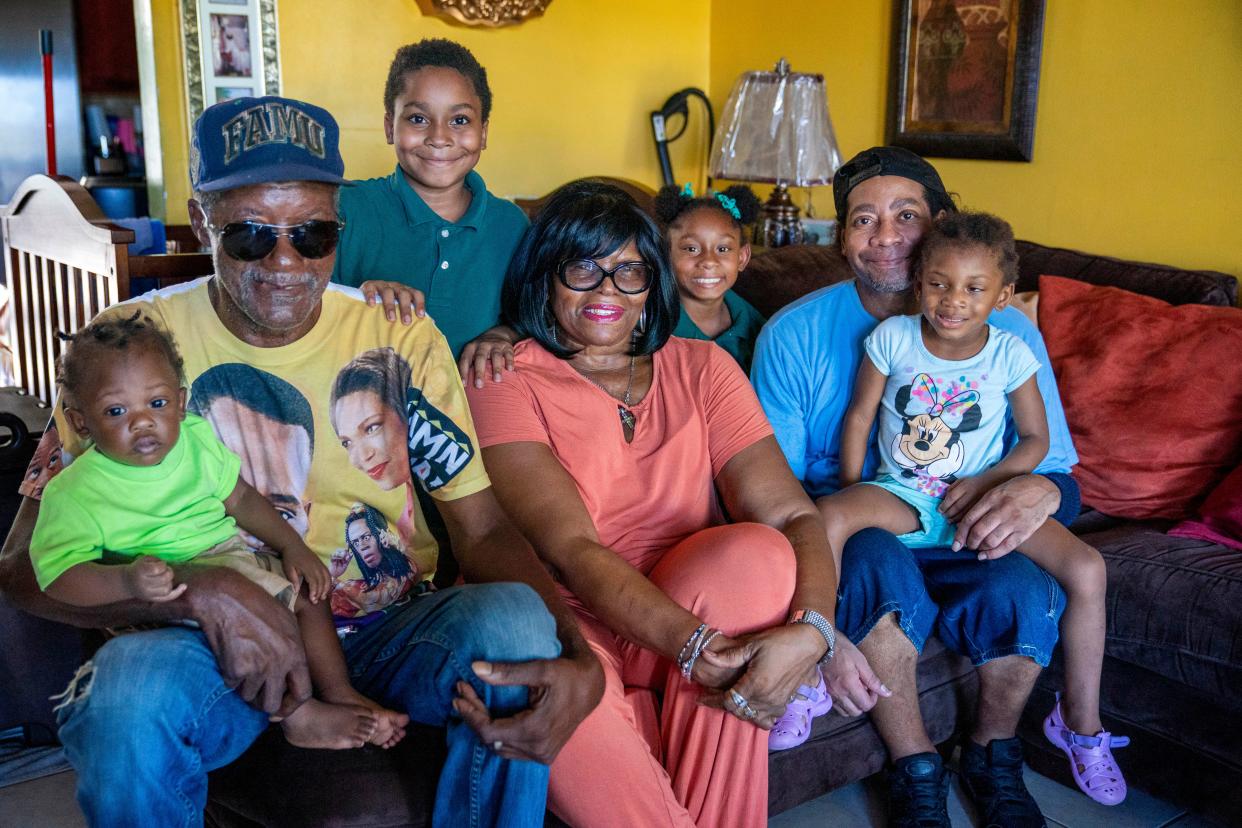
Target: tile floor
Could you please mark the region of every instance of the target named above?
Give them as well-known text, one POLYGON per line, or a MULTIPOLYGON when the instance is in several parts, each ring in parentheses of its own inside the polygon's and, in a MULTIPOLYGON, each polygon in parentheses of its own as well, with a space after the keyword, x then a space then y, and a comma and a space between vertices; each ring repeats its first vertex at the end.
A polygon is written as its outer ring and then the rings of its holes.
MULTIPOLYGON (((1171 804, 1134 789, 1130 790, 1125 801, 1120 806, 1106 807, 1093 802, 1079 792, 1028 769, 1025 773, 1026 784, 1041 808, 1050 828, 1096 828, 1102 826, 1121 828, 1212 828, 1210 823, 1171 804)), ((868 780, 837 790, 778 815, 769 821, 769 828, 823 828, 827 826, 884 826, 883 789, 877 776, 868 780)), ((962 828, 976 825, 974 811, 955 774, 949 797, 948 810, 953 825, 962 828)))
MULTIPOLYGON (((1093 828, 1100 826, 1123 828, 1211 828, 1209 823, 1170 804, 1133 789, 1122 805, 1110 809, 1091 802, 1078 792, 1028 770, 1026 777, 1028 787, 1041 805, 1051 828, 1093 828)), ((71 771, 0 789, 0 826, 7 828, 84 828, 85 822, 73 799, 74 778, 71 771)), ((779 815, 770 821, 769 828, 823 828, 827 826, 884 826, 880 786, 873 779, 838 790, 779 815)), ((954 825, 962 828, 975 825, 972 809, 956 781, 950 793, 949 812, 954 825)))

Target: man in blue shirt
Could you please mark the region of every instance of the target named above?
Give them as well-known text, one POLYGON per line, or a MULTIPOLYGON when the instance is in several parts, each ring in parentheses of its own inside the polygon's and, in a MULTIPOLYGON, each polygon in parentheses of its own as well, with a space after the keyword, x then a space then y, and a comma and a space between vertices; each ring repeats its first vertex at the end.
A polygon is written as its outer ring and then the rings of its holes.
MULTIPOLYGON (((968 656, 979 669, 978 716, 964 743, 961 762, 964 785, 989 825, 1044 826, 1044 820, 1022 781, 1022 758, 1015 728, 1035 681, 1055 646, 1064 596, 1054 580, 1019 553, 1009 554, 1049 517, 1068 523, 1079 510, 1078 489, 1067 472, 1077 461, 1044 344, 1035 326, 1013 307, 993 314, 989 321, 1026 341, 1042 364, 1036 379, 1047 406, 1051 441, 1049 453, 1035 474, 1013 478, 985 494, 958 524, 955 547, 989 552, 990 561, 979 563, 974 553, 949 549, 907 549, 890 532, 866 529, 846 544, 842 566, 836 655, 823 669, 836 710, 850 716, 869 711, 894 764, 889 777, 890 825, 949 825, 946 807, 948 776, 921 719, 915 677, 918 654, 933 631, 952 650, 968 656)), ((751 378, 791 468, 814 498, 824 497, 838 489, 840 436, 867 334, 884 318, 917 312, 912 271, 918 244, 939 213, 957 210, 933 167, 915 154, 894 147, 877 147, 859 154, 837 172, 833 182, 843 252, 856 278, 809 294, 776 314, 758 338, 751 378)), ((873 444, 863 474, 874 477, 877 455, 873 444)))

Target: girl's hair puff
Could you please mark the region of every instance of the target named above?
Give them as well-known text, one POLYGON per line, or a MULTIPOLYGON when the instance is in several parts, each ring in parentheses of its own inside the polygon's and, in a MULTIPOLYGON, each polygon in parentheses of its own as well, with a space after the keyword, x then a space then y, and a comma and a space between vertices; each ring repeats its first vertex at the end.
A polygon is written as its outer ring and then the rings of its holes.
POLYGON ((677 222, 684 215, 700 209, 712 209, 720 212, 733 222, 745 239, 745 226, 754 223, 760 213, 760 201, 746 185, 733 185, 722 192, 700 196, 686 195, 683 189, 669 185, 661 188, 656 197, 654 207, 656 218, 665 229, 677 222), (725 205, 718 195, 731 200, 739 215, 735 216, 725 205))
POLYGON ((935 251, 945 248, 963 249, 976 246, 985 248, 996 255, 1003 285, 1015 284, 1018 279, 1018 256, 1012 229, 1007 221, 986 212, 958 211, 947 213, 937 220, 922 241, 919 253, 918 266, 920 273, 935 251))
POLYGON ((60 334, 60 338, 66 343, 66 348, 57 361, 57 383, 70 398, 75 398, 98 368, 99 360, 107 357, 116 358, 132 348, 136 349, 149 348, 164 357, 173 370, 181 387, 186 384, 183 360, 170 333, 145 316, 140 309, 129 316, 96 320, 72 335, 60 334))

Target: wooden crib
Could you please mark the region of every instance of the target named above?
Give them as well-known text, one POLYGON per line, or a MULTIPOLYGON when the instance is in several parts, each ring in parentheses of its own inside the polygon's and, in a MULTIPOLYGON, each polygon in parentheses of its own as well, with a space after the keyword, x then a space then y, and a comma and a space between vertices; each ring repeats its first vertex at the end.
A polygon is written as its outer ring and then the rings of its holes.
POLYGON ((44 404, 50 404, 54 393, 55 361, 62 347, 57 332, 74 333, 103 308, 130 297, 133 281, 142 277, 161 287, 203 276, 213 271, 209 254, 188 253, 130 256, 127 245, 134 240, 134 231, 111 224, 86 189, 71 179, 32 175, 20 185, 9 204, 0 206, 0 220, 8 294, 0 336, 11 355, 14 386, 44 404))

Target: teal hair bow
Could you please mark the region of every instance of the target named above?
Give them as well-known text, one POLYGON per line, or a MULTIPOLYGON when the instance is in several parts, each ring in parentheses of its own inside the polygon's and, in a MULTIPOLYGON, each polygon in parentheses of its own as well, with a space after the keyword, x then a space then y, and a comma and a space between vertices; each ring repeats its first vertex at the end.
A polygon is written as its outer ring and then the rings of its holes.
POLYGON ((679 195, 682 197, 693 199, 694 195, 692 184, 690 182, 686 182, 679 195))
POLYGON ((715 193, 716 198, 724 210, 731 214, 736 220, 741 221, 741 216, 740 211, 736 205, 736 200, 722 193, 715 193))

